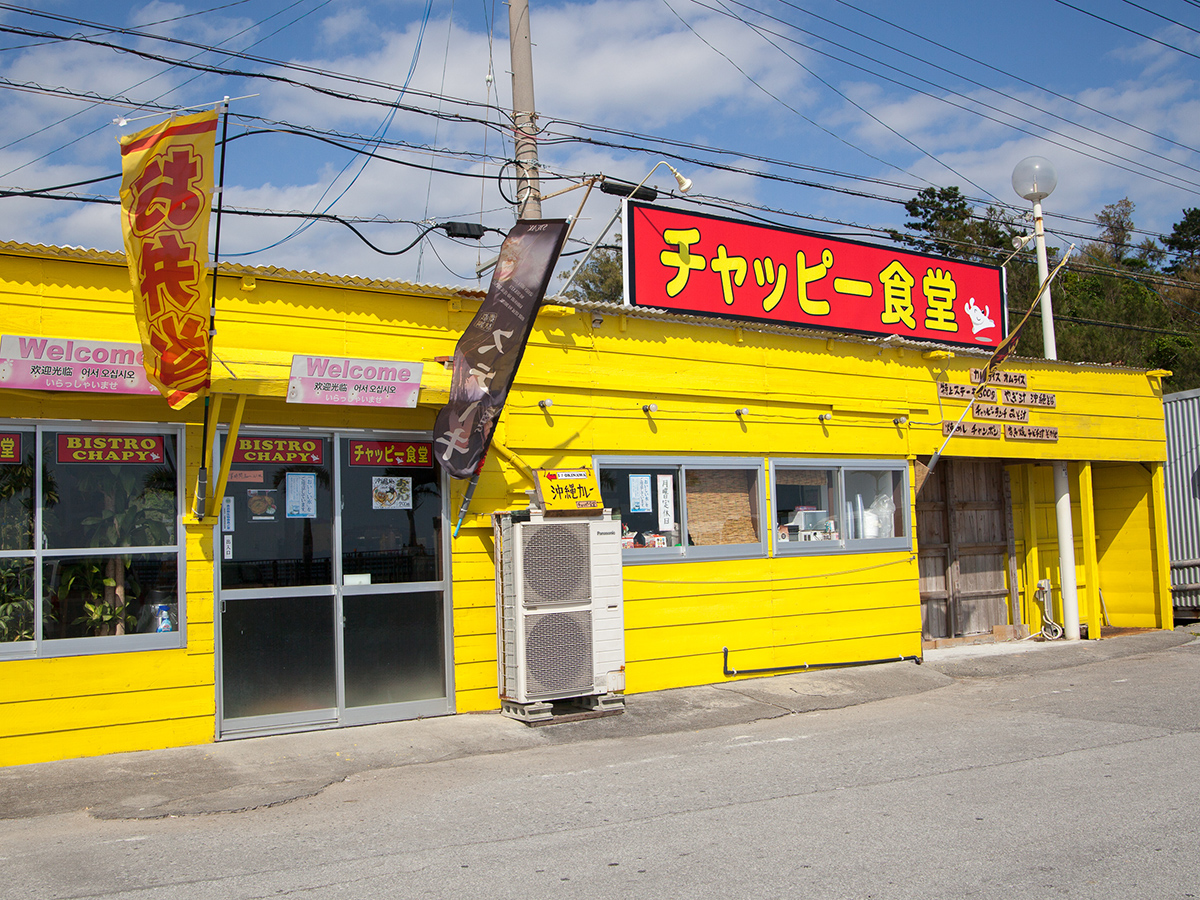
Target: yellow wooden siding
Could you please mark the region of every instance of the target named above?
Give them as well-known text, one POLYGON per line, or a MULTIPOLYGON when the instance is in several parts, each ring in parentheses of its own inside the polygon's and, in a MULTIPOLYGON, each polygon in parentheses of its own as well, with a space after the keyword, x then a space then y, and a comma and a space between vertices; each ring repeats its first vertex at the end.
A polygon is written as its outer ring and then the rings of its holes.
MULTIPOLYGON (((1072 466, 1070 481, 1080 619, 1081 623, 1104 632, 1100 597, 1113 627, 1163 627, 1162 591, 1157 579, 1159 567, 1151 505, 1152 490, 1151 473, 1139 463, 1096 463, 1091 466, 1092 495, 1094 500, 1097 594, 1095 603, 1088 603, 1087 559, 1084 553, 1084 533, 1077 466, 1072 466)), ((1057 535, 1052 468, 1048 466, 1010 467, 1010 472, 1020 472, 1021 476, 1012 478, 1015 532, 1018 560, 1028 558, 1025 540, 1028 497, 1027 480, 1032 477, 1035 491, 1038 571, 1030 572, 1028 564, 1019 566, 1019 585, 1028 622, 1035 632, 1041 628, 1040 608, 1031 599, 1038 579, 1047 578, 1053 583, 1055 618, 1061 624, 1061 580, 1059 576, 1057 535)))
MULTIPOLYGON (((461 712, 498 706, 491 512, 526 506, 527 477, 508 452, 532 467, 579 466, 596 455, 875 458, 902 460, 930 454, 942 444, 940 421, 958 418, 963 403, 937 399, 938 381, 966 384, 980 357, 927 358, 919 349, 609 314, 594 328, 591 312, 539 318, 495 439, 505 448, 491 451, 461 534, 452 543, 455 707, 461 712)), ((920 653, 920 610, 913 553, 878 553, 626 567, 628 689, 633 692, 721 680, 722 646, 739 669, 885 658, 920 653)), ((304 276, 259 274, 218 278, 216 379, 248 394, 245 425, 429 430, 437 412, 435 404, 407 410, 291 408, 279 396, 294 353, 412 360, 444 380, 435 357, 448 357, 479 304, 450 290, 422 291, 304 276)), ((187 649, 0 662, 0 722, 57 722, 58 733, 0 729, 0 760, 26 761, 211 740, 214 727, 213 549, 211 528, 190 527, 187 536, 187 649)), ((1028 374, 1031 389, 1056 394, 1057 410, 1032 410, 1031 424, 1059 427, 1058 443, 952 438, 944 451, 951 456, 1094 461, 1099 577, 1116 624, 1151 621, 1156 605, 1147 485, 1125 471, 1166 458, 1159 382, 1144 372, 1013 359, 1005 368, 1028 374)), ((126 268, 118 262, 27 248, 2 252, 0 304, 6 334, 137 342, 126 268)), ((191 506, 198 464, 202 403, 173 413, 160 398, 103 397, 103 407, 80 395, 6 391, 3 395, 5 418, 187 422, 187 509, 191 506)), ((1033 474, 1040 569, 1058 568, 1049 468, 1013 466, 1033 474)), ((466 483, 453 482, 449 507, 455 521, 466 483)), ((1019 580, 1028 604, 1029 583, 1044 575, 1021 566, 1019 580)), ((1014 478, 1014 502, 1024 495, 1023 480, 1014 478)))
POLYGON ((5 661, 0 698, 0 765, 6 765, 177 745, 179 736, 186 736, 182 743, 210 742, 214 737, 215 717, 214 667, 211 653, 196 655, 183 650, 161 650, 45 659, 5 661))
POLYGON ((1162 623, 1157 613, 1159 592, 1154 561, 1155 544, 1151 500, 1152 474, 1141 464, 1099 465, 1092 467, 1095 487, 1100 588, 1110 619, 1114 627, 1161 627, 1162 623))

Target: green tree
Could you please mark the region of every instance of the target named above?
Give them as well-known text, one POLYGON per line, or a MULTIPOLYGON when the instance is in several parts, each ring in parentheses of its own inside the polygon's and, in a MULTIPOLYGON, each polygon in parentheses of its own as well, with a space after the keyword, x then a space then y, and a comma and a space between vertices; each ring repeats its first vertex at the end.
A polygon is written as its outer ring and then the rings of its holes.
POLYGON ((992 263, 998 262, 1011 253, 1012 238, 1020 233, 1015 219, 995 207, 989 207, 979 215, 956 186, 942 188, 925 188, 904 205, 909 218, 904 232, 889 230, 892 239, 913 248, 919 252, 992 263))
MULTIPOLYGON (((1164 249, 1150 238, 1133 247, 1135 203, 1126 198, 1104 207, 1095 219, 1100 229, 1100 239, 1086 245, 1050 286, 1054 306, 1057 356, 1062 360, 1170 369, 1175 374, 1164 384, 1168 391, 1200 387, 1200 293, 1187 287, 1161 288, 1144 274, 1156 270, 1163 260, 1164 249)), ((990 207, 980 215, 956 188, 926 188, 904 206, 910 217, 905 232, 891 232, 894 239, 922 252, 999 265, 1012 254, 1012 238, 1020 233, 1016 220, 990 207)), ((1039 283, 1032 243, 1006 264, 1010 323, 1015 325, 1034 301, 1039 283)), ((1200 210, 1185 210, 1185 217, 1165 244, 1183 260, 1194 260, 1193 268, 1181 268, 1176 277, 1200 283, 1200 210)), ((1035 358, 1044 355, 1039 308, 1021 335, 1015 354, 1035 358)), ((1055 250, 1048 248, 1053 268, 1055 250)))
POLYGON ((596 302, 619 303, 623 302, 624 290, 622 252, 619 235, 616 245, 611 247, 598 247, 591 257, 583 266, 563 295, 569 299, 584 302, 596 302))
POLYGON ((1183 218, 1173 226, 1172 234, 1165 239, 1166 248, 1175 254, 1175 260, 1167 267, 1167 271, 1172 272, 1196 268, 1200 260, 1200 208, 1183 209, 1183 218))
POLYGON ((1106 245, 1113 261, 1117 263, 1124 262, 1134 228, 1133 215, 1135 204, 1126 197, 1115 203, 1106 205, 1094 218, 1101 227, 1101 239, 1106 245))

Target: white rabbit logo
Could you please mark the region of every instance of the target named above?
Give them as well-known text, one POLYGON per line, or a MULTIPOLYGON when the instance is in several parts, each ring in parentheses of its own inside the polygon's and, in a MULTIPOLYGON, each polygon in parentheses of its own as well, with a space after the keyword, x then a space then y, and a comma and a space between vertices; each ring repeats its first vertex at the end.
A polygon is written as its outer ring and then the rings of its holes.
POLYGON ((981 331, 995 326, 995 322, 990 319, 990 306, 986 307, 982 311, 977 305, 973 296, 963 308, 972 321, 973 333, 977 335, 981 331))

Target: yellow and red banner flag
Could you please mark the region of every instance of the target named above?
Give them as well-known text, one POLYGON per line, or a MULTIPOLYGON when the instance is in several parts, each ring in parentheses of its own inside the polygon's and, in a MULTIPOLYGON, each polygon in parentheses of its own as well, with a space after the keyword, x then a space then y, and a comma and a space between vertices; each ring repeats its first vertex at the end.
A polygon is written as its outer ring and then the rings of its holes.
POLYGON ((148 380, 161 391, 172 408, 182 408, 210 383, 209 299, 205 293, 208 259, 208 227, 213 189, 213 163, 218 113, 214 111, 172 118, 120 140, 122 159, 122 230, 135 300, 135 308, 148 380))

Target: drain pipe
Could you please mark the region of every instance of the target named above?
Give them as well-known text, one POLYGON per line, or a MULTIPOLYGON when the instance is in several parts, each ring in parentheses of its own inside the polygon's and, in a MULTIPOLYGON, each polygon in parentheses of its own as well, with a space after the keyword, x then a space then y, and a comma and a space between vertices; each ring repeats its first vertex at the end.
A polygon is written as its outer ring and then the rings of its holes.
POLYGON ((901 656, 877 659, 815 664, 808 663, 785 666, 749 669, 731 669, 729 665, 729 647, 723 647, 723 674, 727 677, 743 675, 777 674, 822 669, 858 667, 897 662, 912 661, 919 665, 923 663, 923 656, 901 656))

